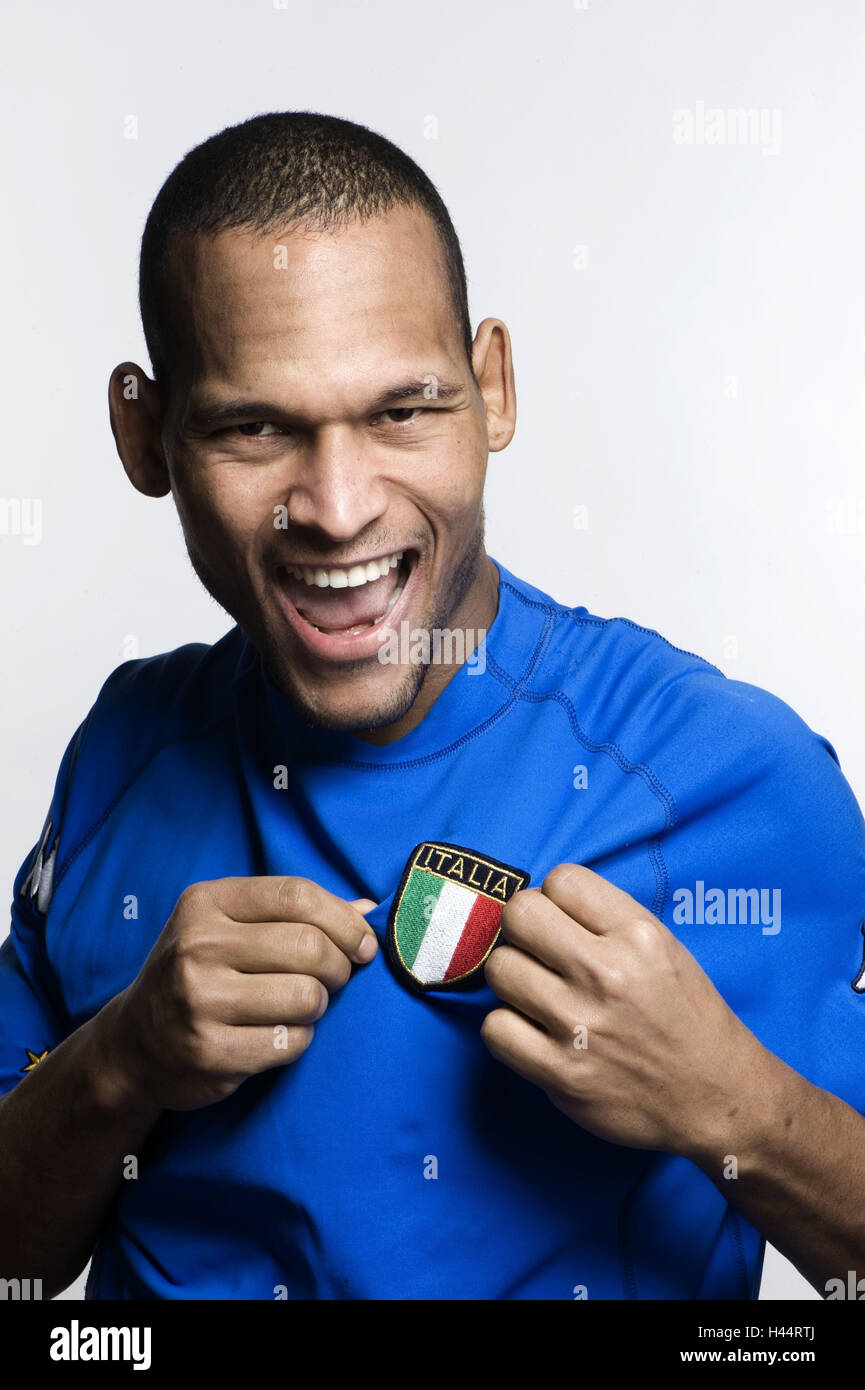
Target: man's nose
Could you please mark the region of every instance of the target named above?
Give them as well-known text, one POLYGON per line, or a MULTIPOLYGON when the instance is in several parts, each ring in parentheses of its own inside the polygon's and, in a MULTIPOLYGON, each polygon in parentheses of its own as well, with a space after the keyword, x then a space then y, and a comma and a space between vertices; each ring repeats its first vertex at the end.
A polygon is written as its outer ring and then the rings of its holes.
POLYGON ((349 540, 383 515, 387 507, 386 489, 374 448, 347 426, 334 426, 318 430, 297 462, 286 500, 288 515, 293 524, 317 529, 337 540, 349 540))

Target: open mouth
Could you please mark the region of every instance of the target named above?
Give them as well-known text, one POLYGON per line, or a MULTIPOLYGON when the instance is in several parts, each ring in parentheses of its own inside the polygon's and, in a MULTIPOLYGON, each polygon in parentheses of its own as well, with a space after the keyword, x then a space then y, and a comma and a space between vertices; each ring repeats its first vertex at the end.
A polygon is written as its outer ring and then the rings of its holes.
POLYGON ((403 596, 415 568, 416 551, 402 550, 347 566, 330 567, 284 564, 276 569, 277 586, 291 624, 310 648, 321 655, 350 655, 356 648, 359 655, 366 655, 366 647, 376 651, 381 631, 403 596))

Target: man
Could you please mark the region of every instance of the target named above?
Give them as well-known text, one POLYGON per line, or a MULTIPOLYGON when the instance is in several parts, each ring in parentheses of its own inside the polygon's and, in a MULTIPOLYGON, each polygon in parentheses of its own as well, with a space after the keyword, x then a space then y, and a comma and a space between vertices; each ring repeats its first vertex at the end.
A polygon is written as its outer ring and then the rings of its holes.
POLYGON ((193 645, 116 669, 65 753, 43 835, 18 875, 0 982, 0 1189, 11 1207, 0 1234, 3 1273, 42 1278, 46 1294, 67 1286, 94 1252, 89 1298, 691 1299, 757 1297, 764 1236, 778 1244, 821 1291, 865 1266, 862 1190, 862 819, 832 751, 788 707, 629 622, 564 608, 484 554, 482 496, 488 454, 509 444, 516 414, 509 334, 501 320, 485 318, 471 339, 460 245, 436 190, 406 155, 362 126, 310 113, 272 113, 226 130, 186 155, 156 198, 141 244, 141 310, 155 378, 126 361, 110 377, 111 423, 131 483, 148 496, 174 495, 194 570, 237 625, 215 646, 193 645))

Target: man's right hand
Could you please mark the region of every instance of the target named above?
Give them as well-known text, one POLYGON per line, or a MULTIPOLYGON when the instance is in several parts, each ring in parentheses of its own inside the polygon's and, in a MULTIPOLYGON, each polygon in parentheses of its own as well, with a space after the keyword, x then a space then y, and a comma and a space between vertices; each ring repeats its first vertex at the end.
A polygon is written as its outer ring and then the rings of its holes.
POLYGON ((172 1110, 194 1110, 228 1097, 250 1075, 295 1061, 313 1041, 314 1025, 325 1012, 331 994, 349 980, 353 962, 362 965, 374 957, 378 942, 361 915, 376 905, 369 900, 344 901, 306 878, 262 876, 227 878, 193 884, 185 890, 135 980, 103 1009, 95 1021, 104 1032, 106 1060, 121 1091, 172 1110))

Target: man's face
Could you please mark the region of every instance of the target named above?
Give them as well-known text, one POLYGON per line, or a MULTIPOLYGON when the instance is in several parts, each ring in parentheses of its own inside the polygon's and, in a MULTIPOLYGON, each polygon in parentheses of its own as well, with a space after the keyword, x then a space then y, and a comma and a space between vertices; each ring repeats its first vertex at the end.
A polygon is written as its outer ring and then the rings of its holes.
POLYGON ((408 620, 409 631, 454 625, 484 566, 482 492, 489 446, 484 403, 467 363, 446 283, 443 255, 431 221, 418 210, 404 209, 330 233, 257 236, 238 230, 195 240, 177 259, 177 282, 190 341, 184 346, 185 378, 176 382, 162 432, 163 447, 190 557, 202 582, 260 649, 272 678, 310 722, 343 729, 370 729, 398 720, 412 703, 426 674, 422 665, 382 663, 377 656, 388 629, 408 620))

